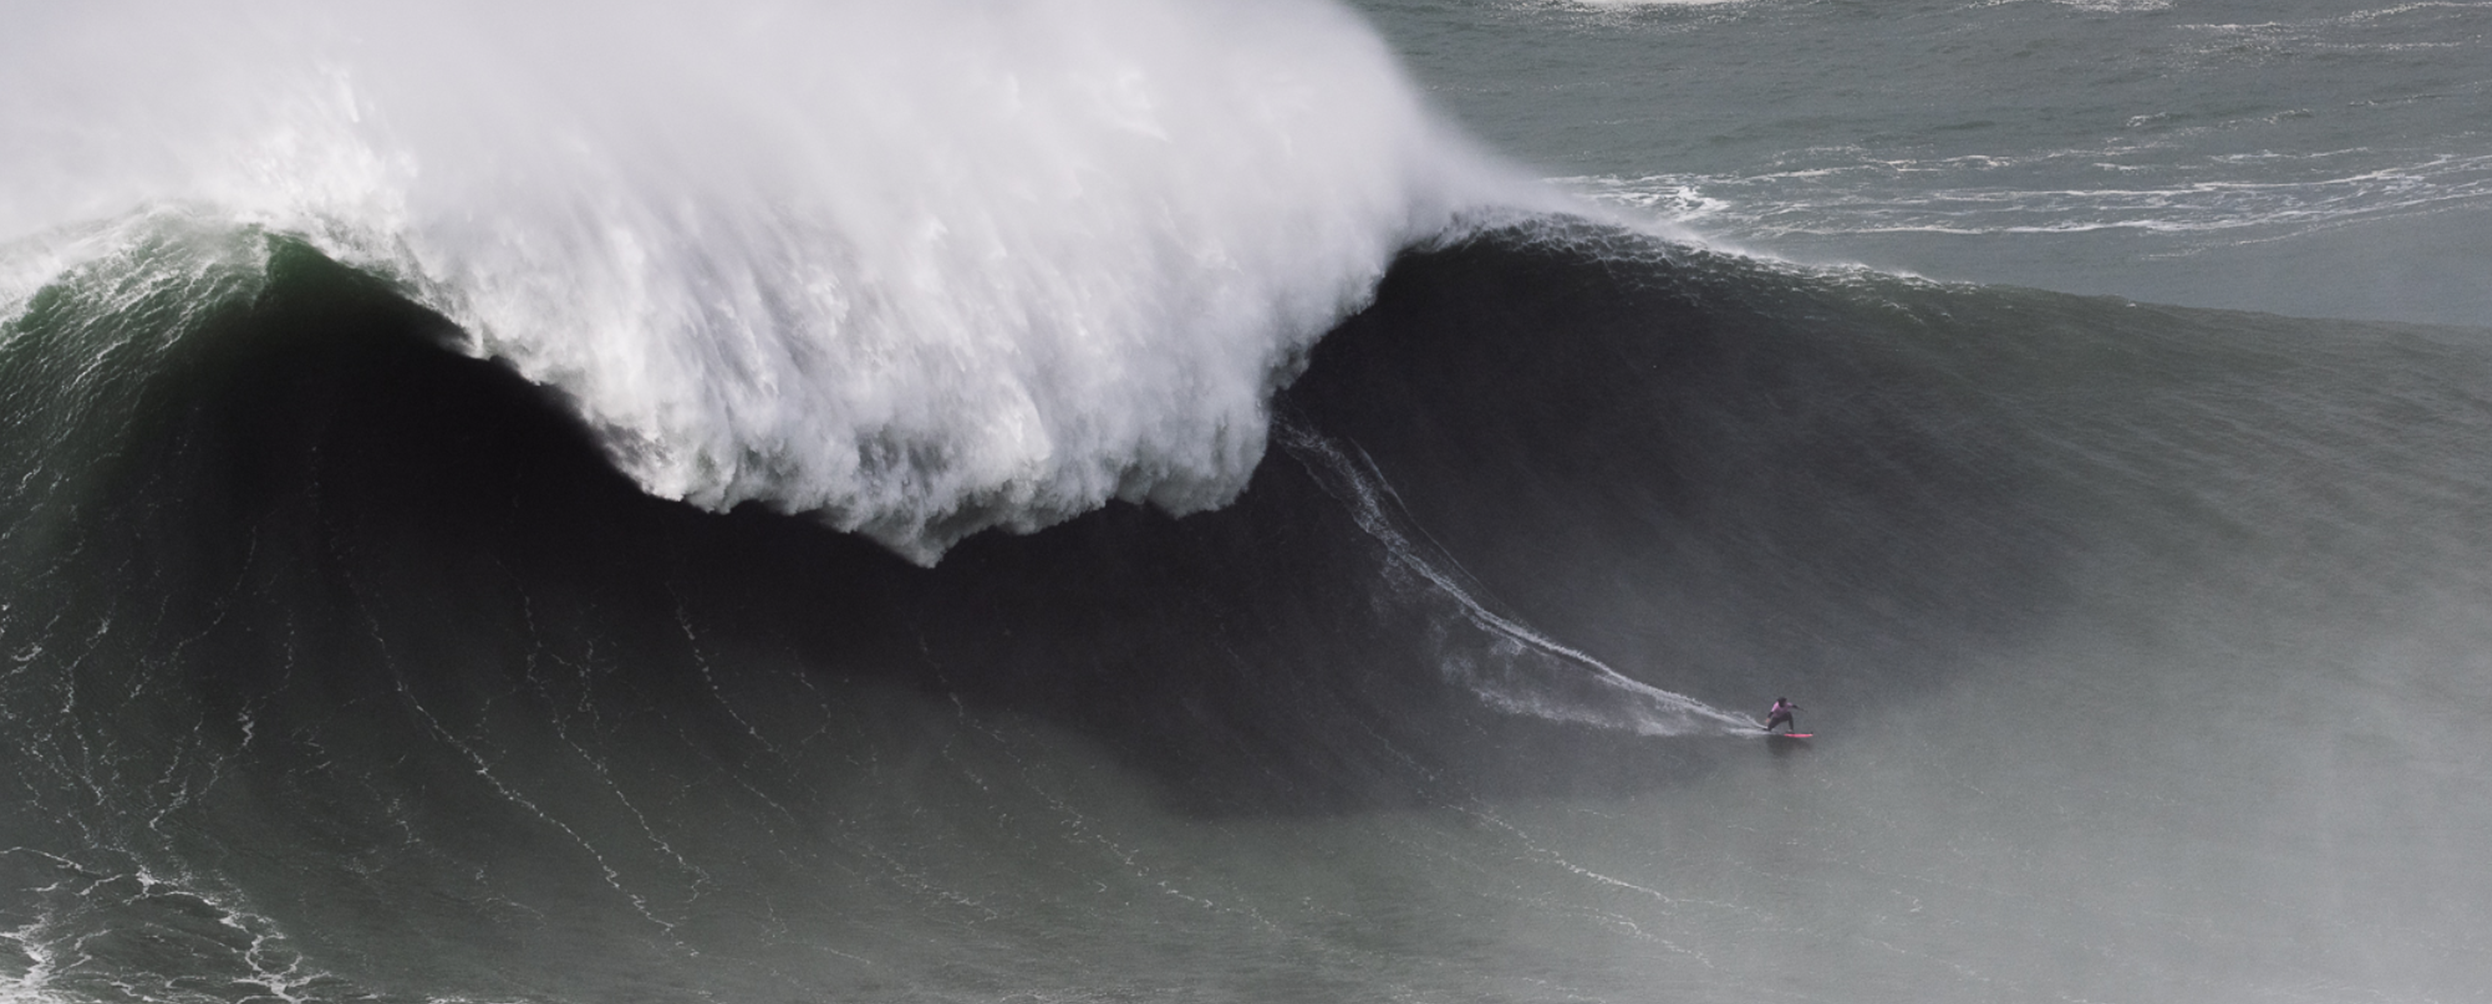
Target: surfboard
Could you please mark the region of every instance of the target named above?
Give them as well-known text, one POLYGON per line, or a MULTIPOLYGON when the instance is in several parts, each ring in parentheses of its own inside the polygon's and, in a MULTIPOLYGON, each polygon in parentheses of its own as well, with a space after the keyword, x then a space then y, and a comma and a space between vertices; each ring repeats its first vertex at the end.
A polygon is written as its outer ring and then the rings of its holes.
POLYGON ((1813 733, 1769 733, 1767 738, 1805 739, 1813 737, 1813 733))

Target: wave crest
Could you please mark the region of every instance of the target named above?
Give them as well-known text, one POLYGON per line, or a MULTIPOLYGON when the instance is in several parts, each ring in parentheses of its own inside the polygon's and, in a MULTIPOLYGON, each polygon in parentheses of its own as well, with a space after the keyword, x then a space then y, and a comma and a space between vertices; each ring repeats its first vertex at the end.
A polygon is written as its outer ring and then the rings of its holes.
POLYGON ((1458 212, 1527 192, 1430 114, 1375 34, 1342 9, 1312 2, 1166 3, 1149 0, 782 5, 738 5, 291 7, 220 20, 173 5, 90 16, 149 28, 81 48, 79 20, 15 75, 44 78, 50 98, 6 105, 24 145, 0 221, 13 235, 167 200, 208 203, 248 223, 306 235, 332 256, 392 275, 470 332, 472 347, 566 393, 607 439, 614 461, 652 493, 719 510, 754 501, 863 532, 921 563, 987 525, 1030 530, 1119 498, 1188 513, 1233 498, 1264 451, 1267 401, 1325 329, 1363 302, 1397 250, 1453 226, 1458 212))

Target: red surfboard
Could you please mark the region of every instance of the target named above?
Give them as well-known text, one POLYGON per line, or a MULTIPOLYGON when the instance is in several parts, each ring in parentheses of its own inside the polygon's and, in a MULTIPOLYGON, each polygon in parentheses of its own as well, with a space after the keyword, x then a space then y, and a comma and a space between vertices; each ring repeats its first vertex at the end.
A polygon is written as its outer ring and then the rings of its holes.
POLYGON ((1807 739, 1813 737, 1813 733, 1769 733, 1767 738, 1807 739))

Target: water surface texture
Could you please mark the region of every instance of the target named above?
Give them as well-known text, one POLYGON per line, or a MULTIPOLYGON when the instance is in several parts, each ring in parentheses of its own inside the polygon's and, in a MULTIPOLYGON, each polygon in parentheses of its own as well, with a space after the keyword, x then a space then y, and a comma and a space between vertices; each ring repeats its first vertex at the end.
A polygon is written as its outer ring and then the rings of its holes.
POLYGON ((1977 3, 1693 2, 1531 3, 1372 0, 1369 7, 1443 105, 1495 143, 1591 196, 1758 251, 1810 262, 1855 262, 1928 276, 2300 315, 2482 325, 2492 318, 2492 72, 2492 7, 2481 3, 2227 2, 2223 0, 2015 0, 1977 3))

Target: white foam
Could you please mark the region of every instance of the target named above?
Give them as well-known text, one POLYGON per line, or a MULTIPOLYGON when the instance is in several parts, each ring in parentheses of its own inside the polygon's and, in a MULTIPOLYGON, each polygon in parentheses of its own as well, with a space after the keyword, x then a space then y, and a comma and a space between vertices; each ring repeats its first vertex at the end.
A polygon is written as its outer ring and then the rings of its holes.
POLYGON ((922 562, 983 525, 1032 529, 1118 498, 1189 512, 1231 499, 1264 451, 1266 401, 1317 336, 1364 300, 1398 249, 1451 227, 1466 207, 1547 198, 1482 157, 1427 110, 1375 34, 1341 8, 1312 0, 944 0, 806 5, 740 0, 726 4, 273 3, 213 12, 173 3, 97 4, 30 21, 0 49, 0 240, 171 203, 199 203, 242 222, 305 235, 332 255, 392 274, 471 332, 476 350, 564 390, 609 440, 615 462, 653 493, 716 509, 756 501, 863 532, 922 562))
POLYGON ((1909 233, 1967 235, 2080 233, 2101 230, 2228 236, 2249 232, 2299 233, 2357 221, 2432 213, 2482 202, 2492 191, 2492 157, 2417 149, 2348 148, 2296 153, 2259 152, 2210 155, 2184 163, 2135 162, 2135 149, 2100 147, 2055 150, 2025 157, 1967 156, 1922 160, 1884 160, 1849 150, 1829 150, 1827 161, 1807 168, 1738 175, 1585 176, 1550 179, 1586 198, 1644 218, 1750 237, 1909 233), (2070 187, 2071 175, 2102 182, 2070 187))

